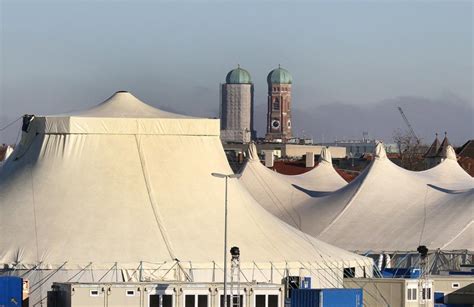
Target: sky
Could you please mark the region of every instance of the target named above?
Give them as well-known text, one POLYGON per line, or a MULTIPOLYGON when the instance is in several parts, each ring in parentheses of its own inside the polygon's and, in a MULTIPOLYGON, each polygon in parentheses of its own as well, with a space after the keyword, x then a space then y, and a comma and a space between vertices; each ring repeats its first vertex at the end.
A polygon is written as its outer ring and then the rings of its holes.
MULTIPOLYGON (((460 143, 474 135, 473 65, 473 1, 187 1, 150 2, 136 1, 38 1, 0 0, 1 35, 0 106, 0 128, 24 113, 51 114, 83 109, 99 103, 118 90, 128 90, 147 103, 172 111, 199 116, 216 117, 219 109, 219 83, 224 82, 226 73, 239 64, 250 72, 254 83, 256 108, 266 108, 266 74, 280 64, 293 75, 293 103, 295 118, 311 113, 320 122, 316 124, 310 119, 293 122, 296 131, 309 131, 316 140, 325 133, 325 140, 344 137, 357 137, 367 130, 375 137, 388 139, 393 130, 406 127, 394 106, 393 113, 395 118, 382 128, 365 123, 359 126, 340 121, 336 130, 321 132, 324 122, 333 123, 338 121, 338 113, 356 108, 377 116, 376 110, 390 101, 401 99, 408 117, 416 118, 414 125, 429 142, 433 133, 448 130, 457 132, 450 137, 460 143), (425 116, 409 112, 419 112, 420 108, 409 108, 421 100, 435 105, 440 103, 450 110, 449 123, 434 123, 429 112, 425 116), (330 113, 331 118, 318 116, 326 106, 333 108, 341 105, 345 107, 330 113)), ((18 131, 10 129, 0 132, 0 143, 15 141, 18 131)), ((265 112, 255 112, 261 115, 255 121, 260 136, 264 135, 265 112)))

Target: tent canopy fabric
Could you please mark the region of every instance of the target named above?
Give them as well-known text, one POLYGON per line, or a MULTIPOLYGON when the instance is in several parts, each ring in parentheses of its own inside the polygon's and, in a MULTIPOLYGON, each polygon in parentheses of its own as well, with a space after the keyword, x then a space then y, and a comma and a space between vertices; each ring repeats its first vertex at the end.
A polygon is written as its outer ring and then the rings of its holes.
POLYGON ((320 158, 320 162, 317 167, 307 172, 300 175, 286 175, 280 174, 266 167, 260 162, 255 144, 251 143, 249 146, 249 157, 241 173, 240 180, 253 197, 267 210, 286 222, 296 227, 301 227, 302 220, 298 213, 301 209, 301 204, 305 202, 315 195, 324 195, 330 191, 334 191, 348 184, 335 170, 332 165, 332 159, 329 149, 323 147, 320 158))
POLYGON ((332 156, 329 148, 323 147, 320 154, 319 163, 316 167, 309 171, 299 175, 287 176, 289 175, 281 175, 293 185, 297 185, 298 187, 310 190, 322 192, 334 191, 346 185, 348 183, 337 173, 332 164, 332 156))
MULTIPOLYGON (((451 179, 450 174, 457 173, 456 169, 461 167, 450 163, 455 161, 444 161, 443 172, 436 170, 438 174, 438 180, 431 180, 430 176, 405 170, 394 164, 383 155, 379 155, 375 160, 366 173, 358 182, 349 185, 351 198, 345 203, 339 204, 337 217, 318 234, 319 238, 350 250, 365 251, 369 250, 388 251, 406 251, 415 250, 418 245, 422 244, 431 249, 446 249, 449 245, 450 249, 465 249, 474 250, 474 240, 464 246, 455 244, 456 239, 473 220, 474 190, 474 184, 471 178, 466 178, 455 186, 449 182, 443 185, 443 177, 451 179), (467 189, 451 190, 443 186, 462 187, 467 189)), ((336 204, 329 197, 318 201, 332 204, 336 209, 336 204)), ((313 204, 313 208, 317 208, 318 204, 313 204)))
POLYGON ((445 150, 444 156, 446 157, 441 163, 427 170, 418 172, 412 172, 412 174, 418 176, 427 183, 437 185, 449 189, 468 189, 474 187, 474 179, 458 164, 455 152, 452 146, 448 145, 445 150))
MULTIPOLYGON (((459 250, 464 249, 474 250, 473 216, 474 212, 474 179, 463 170, 457 162, 455 152, 451 146, 446 146, 444 155, 446 158, 438 165, 426 171, 416 172, 406 170, 396 165, 389 160, 382 143, 376 146, 374 160, 355 180, 348 184, 331 183, 334 191, 321 192, 321 186, 335 179, 332 166, 323 152, 323 160, 313 171, 297 176, 285 176, 274 172, 264 166, 250 154, 251 158, 245 166, 240 179, 255 199, 270 212, 284 221, 317 238, 345 249, 363 253, 368 252, 414 251, 420 243, 432 249, 459 250), (324 174, 319 178, 315 175, 324 174)), ((249 152, 254 149, 250 145, 249 152)))
MULTIPOLYGON (((157 262, 178 260, 209 268, 223 262, 223 244, 224 180, 211 176, 212 172, 231 173, 219 137, 219 121, 212 119, 197 119, 178 116, 147 106, 128 93, 118 93, 99 106, 85 112, 68 115, 35 117, 12 156, 0 170, 0 264, 16 268, 32 268, 39 264, 46 268, 79 268, 90 262, 97 268, 108 269, 111 263, 118 263, 123 268, 135 267, 141 261, 157 262)), ((267 212, 256 202, 238 180, 229 180, 229 246, 240 246, 243 265, 255 263, 278 263, 288 265, 304 262, 319 264, 323 267, 371 266, 371 260, 348 252, 320 241, 288 225, 267 212)), ((295 264, 294 269, 300 268, 302 264, 295 264)))
POLYGON ((474 207, 474 180, 461 169, 452 154, 439 165, 427 171, 421 172, 408 171, 394 164, 387 158, 382 144, 378 144, 376 151, 376 157, 369 167, 351 183, 335 192, 309 199, 300 205, 298 215, 301 220, 302 230, 325 241, 349 250, 361 252, 372 251, 413 251, 421 243, 432 249, 465 249, 474 250, 474 234, 466 230, 472 226, 474 207))

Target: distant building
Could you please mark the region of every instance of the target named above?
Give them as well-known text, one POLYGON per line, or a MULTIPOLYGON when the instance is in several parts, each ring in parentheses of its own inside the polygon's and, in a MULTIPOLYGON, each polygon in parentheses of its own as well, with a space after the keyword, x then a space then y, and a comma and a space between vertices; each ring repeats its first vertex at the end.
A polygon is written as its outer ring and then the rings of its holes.
POLYGON ((445 131, 445 136, 442 142, 440 143, 438 138, 438 134, 436 133, 435 139, 431 145, 428 150, 424 155, 425 163, 426 168, 431 168, 435 166, 441 162, 446 158, 446 150, 448 146, 449 145, 450 145, 449 141, 447 137, 447 133, 445 131))
MULTIPOLYGON (((360 158, 367 154, 371 154, 375 152, 375 148, 379 141, 374 139, 363 138, 358 140, 340 140, 328 143, 323 143, 323 145, 329 146, 333 146, 342 147, 346 148, 346 153, 347 157, 354 158, 360 158)), ((384 146, 387 153, 396 153, 399 151, 397 144, 385 144, 384 142, 384 146)))
POLYGON ((221 130, 221 141, 228 143, 247 143, 256 137, 253 120, 253 102, 254 89, 249 72, 239 67, 230 71, 226 77, 226 83, 221 84, 221 101, 220 108, 221 130))
POLYGON ((468 140, 465 144, 458 148, 457 148, 456 152, 458 156, 465 157, 474 158, 474 140, 468 140))
POLYGON ((285 143, 292 138, 291 106, 291 99, 292 77, 288 71, 279 66, 279 67, 271 71, 267 76, 268 90, 268 101, 267 124, 267 132, 265 138, 267 142, 281 142, 285 143))
POLYGON ((474 176, 474 140, 470 140, 456 150, 456 152, 459 157, 458 162, 465 171, 472 176, 474 176))
MULTIPOLYGON (((283 143, 257 143, 256 145, 258 153, 262 155, 264 151, 268 150, 273 151, 274 155, 279 158, 292 158, 299 159, 306 155, 306 153, 311 152, 317 157, 319 156, 324 146, 316 145, 306 145, 283 143)), ((248 149, 248 145, 234 144, 224 144, 224 150, 230 152, 241 153, 245 153, 248 149)), ((333 159, 341 159, 346 157, 346 151, 344 147, 339 147, 331 146, 329 148, 331 155, 333 159)))

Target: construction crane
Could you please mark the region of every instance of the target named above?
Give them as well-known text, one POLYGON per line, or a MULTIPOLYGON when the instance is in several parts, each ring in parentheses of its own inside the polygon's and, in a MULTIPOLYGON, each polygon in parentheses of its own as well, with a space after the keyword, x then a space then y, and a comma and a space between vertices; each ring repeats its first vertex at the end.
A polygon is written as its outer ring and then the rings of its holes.
POLYGON ((420 140, 415 133, 414 130, 411 125, 403 111, 401 107, 398 107, 398 109, 402 117, 409 129, 409 131, 412 136, 416 141, 419 145, 420 144, 420 140))

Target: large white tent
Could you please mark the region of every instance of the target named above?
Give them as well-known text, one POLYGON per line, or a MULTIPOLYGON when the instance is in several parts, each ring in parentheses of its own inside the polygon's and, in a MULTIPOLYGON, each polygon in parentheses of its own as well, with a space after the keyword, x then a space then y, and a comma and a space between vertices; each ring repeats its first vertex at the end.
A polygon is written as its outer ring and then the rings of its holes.
MULTIPOLYGON (((176 279, 205 282, 222 280, 223 244, 224 180, 211 176, 211 172, 231 173, 219 137, 219 120, 192 118, 161 111, 143 103, 128 92, 118 92, 101 104, 84 112, 55 116, 37 116, 25 125, 21 141, 5 165, 0 168, 0 263, 4 273, 22 275, 30 279, 32 286, 32 302, 43 299, 48 283, 55 281, 125 280, 142 279, 176 279)), ((288 225, 266 211, 256 202, 239 181, 230 179, 229 184, 229 246, 240 246, 242 273, 247 280, 279 282, 287 274, 312 276, 315 287, 342 287, 343 268, 354 267, 358 275, 371 271, 372 260, 326 244, 288 225)))

